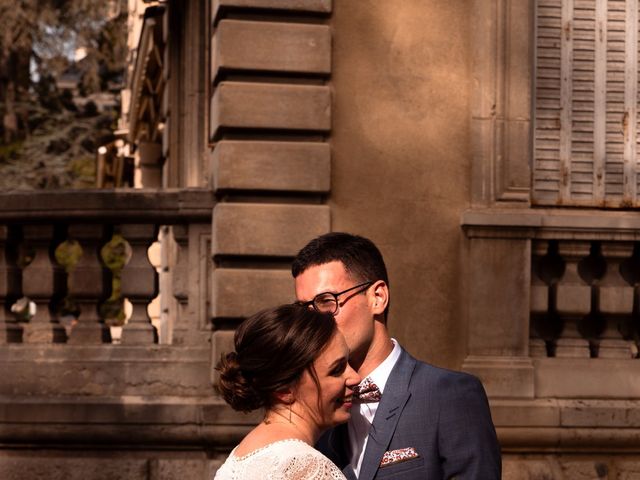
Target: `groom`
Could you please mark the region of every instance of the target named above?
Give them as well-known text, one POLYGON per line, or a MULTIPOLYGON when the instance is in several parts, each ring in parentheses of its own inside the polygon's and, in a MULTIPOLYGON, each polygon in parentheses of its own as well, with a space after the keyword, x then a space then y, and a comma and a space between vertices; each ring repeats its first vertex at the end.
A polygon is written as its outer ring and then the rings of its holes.
POLYGON ((315 238, 299 252, 292 265, 297 302, 323 312, 332 313, 350 348, 350 363, 363 379, 359 386, 350 421, 328 432, 319 442, 318 448, 342 469, 348 479, 370 480, 377 478, 427 479, 464 479, 499 480, 501 475, 500 450, 484 390, 480 382, 471 375, 442 369, 418 361, 408 354, 388 333, 386 323, 390 297, 387 273, 381 253, 370 240, 356 235, 334 232, 315 238))

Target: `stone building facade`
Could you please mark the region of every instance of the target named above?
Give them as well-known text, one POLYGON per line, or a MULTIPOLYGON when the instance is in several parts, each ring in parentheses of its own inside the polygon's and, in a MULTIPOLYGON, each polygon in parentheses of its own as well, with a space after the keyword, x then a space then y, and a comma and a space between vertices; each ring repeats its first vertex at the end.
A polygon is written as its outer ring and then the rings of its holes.
POLYGON ((486 387, 503 452, 503 479, 640 479, 640 392, 638 348, 640 329, 640 218, 638 214, 638 0, 198 0, 147 2, 130 0, 132 58, 121 129, 137 162, 141 189, 30 195, 2 194, 0 244, 6 253, 0 260, 0 298, 7 307, 25 295, 37 305, 36 315, 26 322, 3 311, 1 339, 0 478, 209 479, 228 451, 259 417, 235 414, 215 395, 213 365, 229 344, 238 321, 262 307, 289 301, 294 297, 288 265, 298 249, 314 236, 329 231, 348 231, 368 236, 380 246, 389 266, 392 300, 389 324, 392 334, 421 360, 478 374, 486 387), (97 308, 109 296, 113 276, 119 276, 133 312, 117 345, 97 308), (95 252, 124 237, 130 259, 120 273, 95 252), (83 310, 72 329, 51 306, 71 295, 83 310), (144 309, 160 292, 163 333, 158 337, 144 309), (61 244, 81 245, 84 255, 71 267, 54 255, 61 244), (160 269, 151 268, 145 253, 160 232, 163 250, 160 269))

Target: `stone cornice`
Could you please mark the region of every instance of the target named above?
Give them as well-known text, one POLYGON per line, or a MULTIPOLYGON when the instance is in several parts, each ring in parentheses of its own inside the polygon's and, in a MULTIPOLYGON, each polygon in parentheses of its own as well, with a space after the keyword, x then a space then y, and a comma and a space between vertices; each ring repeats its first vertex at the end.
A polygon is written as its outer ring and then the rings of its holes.
POLYGON ((112 221, 131 223, 143 221, 154 223, 201 220, 210 221, 215 201, 213 191, 206 189, 135 189, 124 188, 107 190, 97 189, 49 191, 7 191, 0 193, 0 222, 11 223, 42 223, 62 219, 70 222, 79 221, 86 223, 112 221))
POLYGON ((635 211, 622 211, 587 209, 518 208, 485 208, 467 210, 462 214, 461 225, 468 237, 501 238, 573 239, 592 239, 633 241, 640 239, 640 215, 635 211))

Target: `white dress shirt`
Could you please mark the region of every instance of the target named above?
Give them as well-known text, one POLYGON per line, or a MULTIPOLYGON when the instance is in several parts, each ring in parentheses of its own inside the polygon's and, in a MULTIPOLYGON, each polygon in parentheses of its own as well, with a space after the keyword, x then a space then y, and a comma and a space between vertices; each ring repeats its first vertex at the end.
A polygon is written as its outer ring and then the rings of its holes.
MULTIPOLYGON (((374 402, 362 403, 354 402, 351 414, 351 418, 348 424, 348 431, 350 450, 350 463, 356 475, 359 476, 359 474, 367 444, 369 431, 378 408, 379 402, 374 402)), ((387 380, 401 353, 401 349, 396 340, 392 338, 393 345, 393 349, 383 362, 367 376, 377 385, 381 393, 383 393, 387 380)))

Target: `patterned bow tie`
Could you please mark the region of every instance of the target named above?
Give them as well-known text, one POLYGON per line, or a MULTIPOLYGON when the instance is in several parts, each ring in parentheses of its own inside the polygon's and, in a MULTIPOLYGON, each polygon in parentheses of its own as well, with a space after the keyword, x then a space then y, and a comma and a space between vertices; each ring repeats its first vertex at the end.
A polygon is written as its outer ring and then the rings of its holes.
POLYGON ((362 403, 379 402, 382 394, 380 390, 376 384, 368 377, 367 377, 358 385, 353 388, 354 393, 354 397, 358 399, 362 403))

